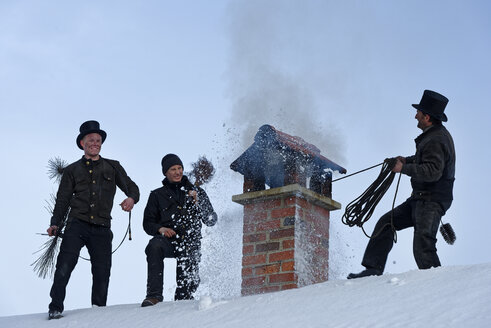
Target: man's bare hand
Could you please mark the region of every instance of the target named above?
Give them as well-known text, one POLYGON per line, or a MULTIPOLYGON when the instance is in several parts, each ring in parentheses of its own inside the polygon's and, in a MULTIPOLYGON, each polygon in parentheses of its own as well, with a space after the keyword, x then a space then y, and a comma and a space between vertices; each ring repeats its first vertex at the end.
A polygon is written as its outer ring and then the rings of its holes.
POLYGON ((134 206, 135 202, 134 201, 131 197, 129 197, 125 199, 120 205, 123 210, 127 212, 130 212, 134 206))
POLYGON ((396 159, 400 161, 404 164, 406 164, 406 158, 402 156, 397 156, 396 159))
POLYGON ((189 191, 188 195, 192 197, 193 197, 194 203, 197 203, 198 199, 198 196, 197 191, 193 190, 192 190, 190 191, 189 191))
POLYGON ((173 229, 165 227, 161 227, 158 231, 160 234, 168 238, 171 238, 175 236, 176 234, 176 233, 173 229))
MULTIPOLYGON (((393 172, 398 173, 402 171, 403 163, 398 156, 396 163, 393 168, 392 171, 393 172)), ((404 160, 405 162, 405 159, 404 160)))
POLYGON ((58 226, 54 225, 52 226, 50 226, 47 230, 48 235, 50 236, 54 236, 56 235, 58 230, 58 226))

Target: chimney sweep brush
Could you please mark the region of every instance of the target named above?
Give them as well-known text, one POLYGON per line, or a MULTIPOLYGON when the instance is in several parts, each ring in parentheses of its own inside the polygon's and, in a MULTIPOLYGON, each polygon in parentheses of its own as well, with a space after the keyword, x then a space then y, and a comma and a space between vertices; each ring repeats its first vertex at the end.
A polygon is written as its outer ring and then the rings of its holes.
POLYGON ((212 163, 204 156, 200 156, 197 162, 192 164, 193 169, 189 174, 189 176, 195 179, 194 186, 200 186, 211 180, 215 172, 215 169, 212 163))
POLYGON ((448 223, 443 224, 443 221, 442 224, 440 227, 440 232, 444 239, 449 245, 453 245, 456 240, 456 236, 454 231, 451 225, 448 223))

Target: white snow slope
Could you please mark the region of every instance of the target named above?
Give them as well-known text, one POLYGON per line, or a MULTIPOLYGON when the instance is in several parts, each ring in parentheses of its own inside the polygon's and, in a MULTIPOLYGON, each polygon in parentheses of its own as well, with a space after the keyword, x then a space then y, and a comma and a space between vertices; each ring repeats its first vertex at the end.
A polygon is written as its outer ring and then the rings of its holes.
POLYGON ((66 327, 142 328, 161 327, 228 327, 300 327, 304 328, 315 327, 491 327, 491 263, 474 265, 446 267, 420 271, 416 270, 398 274, 390 274, 353 280, 336 280, 297 289, 274 293, 242 297, 226 300, 212 300, 208 296, 194 301, 164 302, 152 307, 140 308, 140 303, 66 311, 61 319, 48 321, 45 313, 4 317, 0 317, 0 328, 19 327, 53 328, 66 327))

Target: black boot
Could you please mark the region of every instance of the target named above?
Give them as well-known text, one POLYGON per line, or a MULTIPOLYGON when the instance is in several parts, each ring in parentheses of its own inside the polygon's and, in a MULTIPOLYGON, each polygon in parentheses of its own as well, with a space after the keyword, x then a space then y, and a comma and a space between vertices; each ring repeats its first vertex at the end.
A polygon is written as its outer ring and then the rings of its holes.
POLYGON ((145 307, 152 306, 162 301, 156 298, 147 298, 149 297, 145 298, 143 302, 141 303, 141 307, 145 307))
POLYGON ((63 317, 62 312, 55 310, 50 310, 48 313, 48 318, 49 320, 56 319, 61 319, 59 318, 63 317))
POLYGON ((381 270, 373 268, 368 268, 358 273, 350 273, 347 277, 347 279, 353 279, 365 277, 370 276, 378 276, 382 275, 383 272, 381 270))

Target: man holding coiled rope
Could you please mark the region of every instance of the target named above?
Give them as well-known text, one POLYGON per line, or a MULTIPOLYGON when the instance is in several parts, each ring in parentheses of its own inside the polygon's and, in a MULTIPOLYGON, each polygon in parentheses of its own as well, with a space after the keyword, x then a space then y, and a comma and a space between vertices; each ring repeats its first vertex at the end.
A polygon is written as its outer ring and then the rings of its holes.
POLYGON ((416 152, 414 156, 404 157, 399 156, 392 170, 396 173, 400 172, 411 177, 412 194, 406 201, 381 217, 374 228, 374 232, 366 248, 362 263, 366 269, 358 273, 350 273, 347 279, 351 279, 375 275, 381 275, 384 270, 388 255, 393 245, 394 239, 392 227, 397 231, 414 226, 413 254, 419 269, 426 269, 441 266, 437 253, 436 244, 436 236, 441 218, 449 208, 453 199, 453 188, 455 172, 455 152, 453 140, 449 132, 441 123, 448 121, 444 111, 449 99, 438 93, 430 90, 425 90, 420 103, 411 105, 418 110, 415 117, 418 122, 418 127, 424 132, 415 139, 416 145, 416 152))

